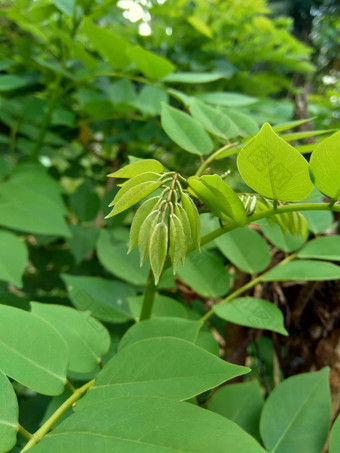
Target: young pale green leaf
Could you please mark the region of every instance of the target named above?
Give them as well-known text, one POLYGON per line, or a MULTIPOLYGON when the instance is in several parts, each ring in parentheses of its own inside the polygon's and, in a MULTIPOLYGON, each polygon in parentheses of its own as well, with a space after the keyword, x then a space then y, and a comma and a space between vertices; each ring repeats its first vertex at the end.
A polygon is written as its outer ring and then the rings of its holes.
POLYGON ((91 313, 95 317, 103 321, 114 323, 124 323, 132 319, 127 300, 128 297, 132 297, 136 295, 135 288, 120 281, 106 280, 102 278, 87 276, 78 276, 63 274, 62 278, 65 283, 69 297, 73 305, 79 310, 91 313))
POLYGON ((69 358, 69 353, 67 345, 56 329, 52 325, 33 314, 17 308, 0 305, 0 359, 1 369, 5 374, 36 392, 48 395, 56 395, 62 393, 64 389, 69 358))
POLYGON ((329 428, 331 403, 328 379, 329 375, 329 368, 314 373, 302 374, 288 378, 272 391, 265 403, 260 420, 260 431, 265 447, 270 451, 274 453, 306 452, 311 453, 320 453, 326 440, 329 428))
POLYGON ((193 97, 190 106, 190 112, 193 117, 209 132, 221 138, 228 139, 240 135, 237 127, 225 112, 214 107, 210 106, 199 100, 193 97))
POLYGON ((195 246, 200 251, 200 243, 201 227, 199 214, 196 206, 190 196, 183 192, 181 194, 181 201, 183 208, 187 215, 190 224, 191 234, 192 239, 195 246))
POLYGON ((3 372, 0 370, 0 452, 6 452, 15 447, 18 427, 18 404, 16 395, 11 384, 3 372))
POLYGON ((211 190, 211 188, 215 189, 224 196, 226 207, 228 207, 227 214, 229 216, 241 226, 245 224, 247 219, 247 215, 243 204, 236 193, 226 184, 220 176, 215 174, 216 175, 205 175, 200 178, 211 190))
POLYGON ((264 281, 293 281, 297 280, 308 281, 335 280, 340 279, 340 267, 331 263, 313 260, 300 260, 296 261, 293 261, 277 265, 265 274, 262 279, 264 281))
POLYGON ((309 258, 325 260, 336 261, 340 261, 340 235, 335 235, 333 236, 327 236, 316 238, 306 243, 298 253, 298 258, 309 258))
POLYGON ((317 188, 323 193, 334 200, 340 200, 340 132, 337 132, 317 145, 312 154, 310 161, 310 171, 312 180, 317 188))
POLYGON ((149 51, 138 45, 131 47, 127 50, 127 54, 136 65, 139 70, 147 77, 153 80, 157 80, 161 79, 171 73, 175 70, 175 66, 171 62, 164 58, 150 51, 149 51))
POLYGON ((161 120, 162 126, 167 135, 179 146, 190 153, 203 155, 208 154, 213 150, 213 144, 208 134, 199 123, 187 114, 175 108, 163 103, 162 108, 161 120))
POLYGON ((186 245, 186 249, 187 249, 191 241, 191 231, 190 222, 187 214, 183 207, 181 203, 176 203, 175 206, 174 212, 175 214, 179 219, 183 228, 184 236, 184 241, 186 245))
POLYGON ((149 251, 150 241, 152 233, 153 233, 161 213, 161 211, 157 210, 153 210, 145 219, 140 228, 138 239, 138 244, 140 255, 140 267, 143 264, 149 251))
POLYGON ((116 215, 126 210, 134 205, 146 197, 151 194, 158 188, 162 185, 162 181, 158 180, 159 181, 150 181, 144 182, 132 187, 121 197, 119 199, 112 210, 104 219, 107 219, 116 215))
POLYGON ((213 311, 221 318, 232 323, 254 328, 274 331, 282 334, 283 335, 289 335, 284 327, 284 320, 281 310, 273 304, 263 299, 252 297, 240 297, 242 298, 237 298, 226 304, 218 304, 213 306, 213 311))
POLYGON ((25 243, 22 241, 14 234, 4 230, 0 230, 0 254, 1 258, 0 263, 0 279, 8 282, 20 288, 22 287, 22 275, 26 266, 28 258, 28 252, 25 243))
POLYGON ((172 337, 179 338, 194 343, 202 326, 201 322, 172 317, 165 317, 167 318, 151 319, 137 323, 128 329, 122 338, 119 344, 119 350, 136 342, 147 338, 164 337, 172 337))
POLYGON ((329 449, 329 453, 339 453, 340 439, 340 415, 338 415, 338 416, 332 427, 330 438, 329 449))
POLYGON ((151 234, 150 238, 149 249, 150 264, 154 275, 155 283, 157 285, 162 272, 167 255, 168 249, 168 227, 166 223, 162 221, 156 224, 151 234))
POLYGON ((257 380, 253 381, 226 385, 218 389, 212 396, 208 403, 208 409, 225 417, 237 423, 240 427, 257 439, 259 439, 259 424, 261 412, 264 403, 260 385, 257 380))
POLYGON ((87 373, 96 370, 101 362, 101 358, 107 353, 110 345, 110 336, 108 331, 100 322, 93 318, 86 312, 81 312, 72 308, 59 305, 50 304, 46 304, 31 302, 32 313, 52 324, 57 330, 66 342, 69 348, 70 358, 69 370, 81 373, 87 373))
POLYGON ((139 160, 123 167, 115 172, 106 176, 116 178, 128 179, 132 178, 142 173, 149 172, 159 173, 163 173, 164 169, 163 165, 159 161, 152 159, 146 159, 142 160, 139 160))
POLYGON ((225 381, 249 372, 249 368, 233 365, 218 358, 189 342, 182 339, 169 337, 159 337, 142 340, 124 348, 107 362, 103 370, 99 373, 95 383, 86 396, 80 403, 78 407, 83 407, 107 400, 125 395, 162 397, 181 400, 188 399, 220 384, 225 381))
POLYGON ((264 196, 275 200, 290 201, 296 201, 304 199, 311 191, 313 187, 309 175, 307 162, 300 153, 287 143, 274 132, 269 124, 265 123, 259 133, 246 144, 239 153, 237 161, 238 168, 242 178, 253 190, 264 196))
POLYGON ((143 202, 143 204, 139 207, 134 216, 130 229, 129 244, 129 248, 128 253, 130 253, 138 243, 138 238, 140 230, 142 224, 146 218, 155 208, 159 200, 159 197, 153 197, 143 202))
POLYGON ((176 269, 178 265, 181 260, 183 261, 187 251, 188 243, 186 243, 186 239, 183 226, 180 219, 178 218, 176 214, 170 214, 169 221, 169 249, 170 257, 172 264, 174 274, 176 273, 176 269))
POLYGON ((252 437, 231 421, 212 412, 188 403, 153 397, 129 397, 123 396, 112 401, 102 402, 75 413, 61 424, 33 448, 32 452, 37 453, 55 452, 70 453, 78 452, 89 453, 101 451, 139 453, 207 453, 213 449, 214 453, 265 453, 264 449, 252 437))
POLYGON ((146 172, 135 176, 120 185, 122 187, 121 188, 118 192, 114 198, 114 199, 109 205, 110 207, 116 205, 119 200, 131 189, 134 187, 138 186, 140 184, 147 182, 151 182, 160 180, 161 175, 157 173, 151 172, 146 172))
POLYGON ((216 244, 225 257, 231 261, 238 269, 249 274, 262 272, 263 270, 267 268, 270 262, 270 248, 264 239, 255 231, 249 228, 243 228, 241 229, 236 229, 225 234, 216 239, 216 244))

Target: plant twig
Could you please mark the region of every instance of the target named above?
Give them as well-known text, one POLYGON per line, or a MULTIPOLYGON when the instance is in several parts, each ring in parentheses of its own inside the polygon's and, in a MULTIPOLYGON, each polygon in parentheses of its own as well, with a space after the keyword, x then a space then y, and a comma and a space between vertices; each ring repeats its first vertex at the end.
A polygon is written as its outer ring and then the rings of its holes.
POLYGON ((24 427, 19 424, 18 425, 18 433, 22 435, 22 436, 28 440, 30 440, 32 438, 32 434, 27 431, 24 427))
POLYGON ((153 273, 151 269, 150 269, 146 285, 145 290, 142 308, 141 311, 139 321, 150 319, 152 312, 154 304, 155 297, 157 286, 155 285, 153 273))
POLYGON ((195 176, 200 176, 209 165, 212 162, 216 159, 216 157, 226 150, 235 146, 239 144, 237 143, 230 143, 220 148, 208 157, 201 165, 195 174, 195 176))

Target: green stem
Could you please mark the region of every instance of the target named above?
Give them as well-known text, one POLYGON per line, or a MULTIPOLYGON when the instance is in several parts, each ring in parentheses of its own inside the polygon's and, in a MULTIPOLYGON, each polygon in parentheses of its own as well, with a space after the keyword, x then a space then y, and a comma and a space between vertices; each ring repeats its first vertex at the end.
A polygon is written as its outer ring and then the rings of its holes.
POLYGON ((24 427, 19 424, 18 427, 18 433, 22 435, 22 436, 28 440, 30 440, 32 438, 32 434, 27 431, 24 427))
POLYGON ((81 398, 94 383, 94 379, 93 379, 76 390, 50 417, 32 436, 20 453, 23 453, 29 449, 37 444, 48 432, 66 411, 77 401, 81 398))
POLYGON ((155 285, 154 278, 153 274, 151 269, 150 269, 145 289, 144 298, 139 320, 141 321, 149 319, 151 317, 154 304, 155 297, 157 286, 155 285))
POLYGON ((201 165, 195 174, 195 176, 201 176, 202 174, 212 161, 213 162, 216 158, 216 157, 226 150, 237 145, 239 143, 230 143, 232 144, 228 144, 220 148, 208 157, 201 165))
POLYGON ((68 379, 66 381, 66 385, 72 393, 75 393, 76 391, 76 389, 68 379))
MULTIPOLYGON (((223 305, 233 300, 246 291, 256 286, 271 269, 270 269, 250 281, 244 285, 233 292, 221 301, 214 305, 223 305)), ((279 266, 293 260, 297 255, 297 253, 293 253, 293 254, 284 259, 276 265, 279 266)), ((207 321, 214 313, 212 309, 206 313, 201 319, 202 323, 207 321)))

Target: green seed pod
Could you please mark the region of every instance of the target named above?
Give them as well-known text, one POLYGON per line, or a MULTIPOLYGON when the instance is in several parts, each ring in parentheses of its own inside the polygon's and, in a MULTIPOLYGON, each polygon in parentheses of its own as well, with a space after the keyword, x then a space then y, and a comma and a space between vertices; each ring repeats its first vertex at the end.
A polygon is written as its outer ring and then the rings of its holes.
POLYGON ((152 235, 153 231, 161 213, 161 211, 157 210, 153 210, 146 218, 142 224, 139 232, 138 239, 138 243, 140 254, 140 265, 142 266, 144 262, 149 251, 150 236, 152 235))
POLYGON ((193 242, 198 250, 200 250, 200 232, 201 228, 199 214, 197 209, 194 203, 190 197, 186 193, 182 192, 181 195, 181 199, 182 205, 188 217, 191 231, 191 235, 193 242))
POLYGON ((155 226, 150 238, 149 254, 151 267, 154 275, 155 283, 157 285, 163 269, 167 254, 168 248, 168 227, 165 222, 160 222, 155 226))
POLYGON ((159 197, 153 197, 143 202, 141 206, 137 210, 134 216, 130 229, 129 248, 128 253, 130 253, 138 243, 138 238, 140 229, 142 224, 148 215, 153 211, 159 200, 159 197))

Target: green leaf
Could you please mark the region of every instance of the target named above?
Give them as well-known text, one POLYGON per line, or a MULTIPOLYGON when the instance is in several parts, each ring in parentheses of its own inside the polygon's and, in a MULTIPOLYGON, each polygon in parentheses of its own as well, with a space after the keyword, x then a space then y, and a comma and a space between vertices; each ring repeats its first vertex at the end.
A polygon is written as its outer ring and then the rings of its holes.
POLYGON ((85 373, 93 371, 97 369, 102 357, 107 353, 110 345, 110 335, 104 326, 98 321, 90 316, 88 313, 81 312, 72 308, 59 305, 48 304, 44 304, 33 302, 31 305, 33 313, 53 325, 66 342, 69 348, 70 356, 69 370, 74 372, 85 373))
POLYGON ((169 101, 168 93, 163 90, 150 85, 147 85, 142 87, 137 99, 134 104, 139 110, 146 114, 155 116, 156 115, 160 115, 161 111, 162 103, 168 103, 169 101))
POLYGON ((232 109, 224 109, 226 113, 238 128, 239 135, 244 137, 248 137, 257 133, 258 133, 259 129, 257 122, 250 116, 236 110, 232 109))
POLYGON ((273 127, 273 130, 278 133, 281 132, 292 129, 299 126, 311 121, 312 121, 316 118, 314 116, 313 118, 309 118, 301 120, 292 121, 286 122, 282 124, 278 124, 273 127))
POLYGON ((161 180, 156 181, 149 181, 143 182, 132 187, 127 190, 118 200, 115 204, 113 210, 104 218, 107 219, 120 213, 128 209, 146 197, 151 194, 163 184, 161 180))
POLYGON ((183 192, 181 194, 181 202, 184 210, 187 215, 189 222, 191 231, 191 235, 193 243, 198 250, 200 250, 201 228, 200 219, 198 211, 196 206, 190 196, 183 192))
POLYGON ((256 98, 242 94, 238 93, 224 92, 214 92, 210 93, 202 93, 197 95, 196 97, 201 100, 208 103, 229 107, 239 107, 251 105, 259 101, 256 98))
POLYGON ((278 136, 273 131, 269 124, 265 123, 260 132, 243 147, 238 156, 237 163, 240 174, 244 181, 255 191, 264 196, 275 200, 290 201, 296 201, 301 200, 308 196, 312 189, 312 184, 309 177, 307 161, 302 157, 300 153, 278 136))
POLYGON ((164 222, 159 222, 154 228, 151 234, 150 239, 149 252, 151 268, 153 272, 155 280, 155 284, 157 285, 162 272, 167 255, 168 249, 168 225, 164 222))
POLYGON ((109 206, 113 206, 132 188, 142 183, 147 182, 151 182, 159 180, 161 176, 160 174, 152 172, 146 172, 135 176, 121 184, 118 184, 121 188, 114 198, 114 199, 110 204, 109 206))
POLYGON ((142 224, 139 232, 138 239, 138 243, 140 255, 140 266, 142 266, 149 252, 150 247, 150 242, 151 236, 156 226, 161 213, 161 210, 153 210, 146 218, 142 224))
POLYGON ((128 65, 130 61, 129 57, 127 55, 128 44, 124 39, 112 32, 95 25, 88 19, 84 17, 81 27, 81 31, 88 39, 94 49, 116 69, 121 69, 128 65))
POLYGON ((220 356, 219 351, 220 347, 214 336, 212 335, 210 331, 206 331, 202 330, 199 333, 197 338, 195 342, 195 345, 201 348, 218 357, 220 356))
POLYGON ((16 395, 11 384, 3 372, 0 370, 0 452, 6 452, 12 449, 16 443, 18 424, 18 404, 16 395))
POLYGON ((168 83, 168 82, 173 83, 183 83, 194 84, 209 83, 220 79, 225 78, 225 74, 217 72, 207 73, 180 72, 175 73, 165 76, 162 81, 168 83))
POLYGON ((108 361, 84 399, 80 403, 79 407, 84 407, 102 401, 123 396, 144 396, 163 397, 181 400, 190 398, 214 387, 229 379, 248 373, 248 368, 230 364, 220 359, 187 341, 178 338, 166 337, 160 337, 142 340, 124 348, 108 361))
POLYGON ((340 132, 337 132, 317 145, 312 154, 310 161, 310 170, 312 181, 319 190, 326 195, 335 200, 340 200, 340 132))
POLYGON ((288 453, 302 451, 310 453, 320 453, 327 438, 330 416, 330 395, 328 379, 330 369, 326 368, 318 372, 298 375, 288 378, 272 391, 265 404, 261 415, 260 428, 261 434, 265 447, 273 453, 288 453))
POLYGON ((71 416, 46 437, 33 449, 35 453, 57 452, 72 453, 80 451, 84 453, 92 453, 96 451, 109 451, 143 453, 174 453, 180 451, 184 453, 204 453, 211 451, 212 443, 214 453, 265 453, 264 449, 250 436, 235 424, 229 420, 192 404, 159 398, 141 397, 122 397, 115 400, 113 405, 111 401, 101 403, 78 412, 71 416))
POLYGON ((99 261, 107 270, 117 277, 132 284, 144 286, 147 280, 148 270, 147 265, 141 268, 139 264, 138 253, 136 249, 127 255, 128 249, 127 245, 119 243, 120 244, 115 243, 112 239, 109 232, 106 230, 101 230, 96 249, 99 261))
POLYGON ((210 39, 214 38, 213 37, 213 34, 211 29, 207 23, 203 22, 200 18, 200 17, 192 15, 193 16, 188 17, 187 20, 193 27, 203 35, 210 39))
POLYGON ((218 247, 224 255, 230 261, 240 270, 249 274, 261 272, 268 267, 271 258, 270 255, 270 248, 263 238, 255 231, 249 228, 239 228, 223 235, 216 239, 216 243, 218 247))
MULTIPOLYGON (((301 140, 307 138, 326 134, 332 132, 329 130, 318 130, 314 131, 311 131, 295 132, 288 134, 281 135, 282 139, 283 139, 288 142, 293 141, 301 140)), ((314 147, 315 149, 315 144, 314 147)))
POLYGON ((213 144, 209 136, 200 124, 189 115, 181 111, 166 104, 162 104, 161 124, 167 135, 179 146, 190 153, 203 155, 208 154, 213 150, 213 144))
MULTIPOLYGON (((185 253, 183 256, 183 260, 184 259, 188 248, 191 241, 191 228, 189 219, 187 214, 183 207, 181 203, 175 203, 175 207, 174 212, 175 214, 178 218, 180 220, 184 235, 185 253)), ((199 222, 199 217, 198 220, 199 222)))
POLYGON ((199 100, 193 97, 190 106, 190 112, 193 117, 209 132, 219 137, 227 139, 234 137, 238 135, 238 128, 228 116, 227 114, 222 111, 210 106, 199 100))
POLYGON ((188 244, 186 243, 186 239, 183 226, 179 217, 175 214, 170 214, 169 223, 169 239, 170 245, 169 249, 174 275, 178 265, 180 261, 184 259, 186 255, 188 244))
POLYGON ((67 344, 53 326, 35 315, 26 311, 0 304, 0 356, 1 370, 8 376, 31 389, 39 393, 50 395, 56 395, 64 392, 69 356, 67 344))
POLYGON ((299 258, 313 258, 324 260, 336 261, 340 261, 340 235, 335 235, 333 236, 327 236, 316 238, 306 243, 298 253, 299 258))
MULTIPOLYGON (((158 294, 156 294, 151 318, 161 318, 166 317, 187 318, 187 312, 185 306, 176 300, 169 297, 158 294)), ((129 297, 128 302, 130 310, 135 320, 138 322, 143 302, 143 296, 137 296, 135 297, 129 297)))
POLYGON ((0 92, 6 92, 19 89, 27 86, 32 84, 33 80, 28 77, 20 76, 12 74, 1 74, 0 77, 0 92))
POLYGON ((337 453, 339 452, 340 438, 340 415, 339 415, 334 423, 331 431, 329 447, 329 453, 337 453))
POLYGON ((306 218, 308 225, 308 229, 314 234, 320 234, 325 232, 329 228, 333 225, 334 220, 332 212, 328 211, 305 211, 302 215, 306 218))
POLYGON ((340 279, 340 267, 331 263, 313 260, 298 260, 277 265, 265 274, 262 280, 265 281, 290 281, 288 280, 297 281, 295 280, 310 281, 335 280, 340 279))
POLYGON ((117 171, 108 175, 108 177, 121 178, 126 178, 128 179, 143 173, 147 172, 162 173, 164 172, 164 168, 162 164, 158 161, 153 159, 145 159, 143 160, 139 160, 123 167, 117 171))
POLYGON ((119 344, 119 349, 125 348, 125 347, 144 339, 159 337, 171 337, 180 338, 189 342, 194 343, 196 339, 202 324, 201 322, 172 317, 166 317, 168 318, 152 319, 140 322, 129 328, 122 338, 119 344))
POLYGON ((65 283, 69 297, 73 305, 79 310, 89 312, 95 317, 104 321, 116 323, 122 323, 126 322, 132 318, 127 302, 127 298, 135 295, 136 293, 132 287, 120 281, 105 280, 97 277, 83 276, 76 276, 63 274, 62 278, 65 283))
POLYGON ((154 209, 159 200, 159 197, 152 197, 144 202, 137 210, 134 216, 130 229, 129 244, 129 248, 128 253, 130 253, 138 243, 138 238, 141 226, 146 218, 154 209))
POLYGON ((274 331, 282 334, 283 335, 289 335, 284 327, 284 320, 281 310, 273 304, 263 299, 252 297, 239 297, 225 304, 218 304, 213 306, 213 311, 221 318, 232 323, 254 328, 274 331))
POLYGON ((202 253, 194 252, 187 256, 185 263, 185 265, 179 265, 177 273, 179 277, 183 281, 199 294, 204 297, 220 297, 226 294, 229 289, 229 275, 221 261, 209 252, 202 250, 202 253))
POLYGON ((292 235, 289 231, 283 232, 281 227, 276 224, 271 225, 267 224, 261 225, 261 229, 263 233, 272 244, 279 249, 286 252, 293 252, 299 249, 304 244, 305 240, 302 236, 292 235))
POLYGON ((217 390, 212 396, 208 403, 208 409, 221 415, 233 421, 255 438, 259 440, 259 424, 261 412, 264 403, 259 383, 256 381, 246 382, 226 385, 217 390))
POLYGON ((74 213, 79 220, 84 221, 89 221, 93 220, 96 216, 99 210, 100 206, 100 201, 95 189, 93 182, 89 179, 86 179, 75 191, 70 197, 70 205, 74 213))
POLYGON ((157 80, 161 79, 171 73, 175 70, 175 66, 171 62, 164 58, 152 52, 145 49, 138 45, 128 48, 127 54, 130 58, 136 65, 139 70, 148 78, 153 80, 157 80))
POLYGON ((73 237, 67 240, 70 250, 77 264, 81 263, 87 255, 93 251, 99 235, 100 230, 96 227, 92 226, 76 225, 70 225, 70 229, 73 235, 73 237))
POLYGON ((22 275, 26 266, 28 258, 28 252, 25 243, 18 238, 15 234, 8 232, 4 230, 0 230, 0 254, 1 258, 0 265, 0 279, 8 282, 20 288, 22 287, 22 275))

